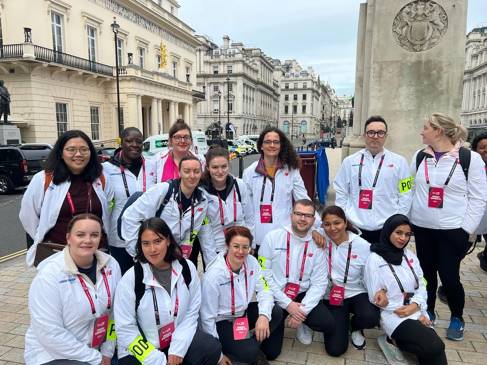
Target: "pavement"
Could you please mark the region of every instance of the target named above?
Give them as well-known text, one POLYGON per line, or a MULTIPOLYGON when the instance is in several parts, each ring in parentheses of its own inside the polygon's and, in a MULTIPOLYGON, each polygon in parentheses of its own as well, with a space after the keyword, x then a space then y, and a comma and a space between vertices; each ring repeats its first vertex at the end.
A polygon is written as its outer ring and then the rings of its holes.
MULTIPOLYGON (((482 248, 478 247, 475 251, 464 259, 461 270, 461 278, 465 289, 466 299, 464 318, 466 322, 465 339, 459 342, 450 341, 445 338, 449 320, 449 312, 447 306, 441 303, 437 304, 438 323, 435 328, 445 343, 448 361, 449 365, 468 364, 487 364, 487 274, 480 269, 477 254, 482 248)), ((29 322, 29 314, 27 304, 28 289, 36 270, 25 267, 25 257, 22 256, 0 263, 0 365, 12 364, 23 364, 24 338, 29 322)), ((338 359, 325 355, 322 337, 320 333, 315 333, 313 343, 308 346, 301 345, 295 338, 295 331, 291 329, 286 329, 283 349, 281 354, 277 360, 271 363, 275 365, 296 364, 321 365, 359 365, 388 364, 378 346, 376 339, 381 333, 378 329, 364 331, 367 338, 367 348, 362 351, 357 350, 350 346, 348 351, 338 359)), ((333 176, 340 162, 340 150, 336 149, 329 152, 330 168, 333 176)), ((408 356, 408 364, 416 364, 414 358, 408 356)))

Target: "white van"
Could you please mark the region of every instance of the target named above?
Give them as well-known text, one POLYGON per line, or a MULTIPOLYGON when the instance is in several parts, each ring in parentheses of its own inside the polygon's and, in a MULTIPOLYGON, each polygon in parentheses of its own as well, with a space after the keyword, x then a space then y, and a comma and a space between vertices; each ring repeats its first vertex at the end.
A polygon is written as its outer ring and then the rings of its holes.
MULTIPOLYGON (((155 135, 147 138, 143 143, 143 155, 148 158, 167 152, 169 148, 169 136, 166 132, 166 134, 155 135)), ((193 145, 192 149, 194 153, 204 156, 208 150, 207 138, 204 132, 198 131, 192 131, 193 145)))
POLYGON ((207 138, 204 132, 200 131, 192 131, 193 143, 193 151, 197 154, 205 156, 208 150, 210 148, 208 147, 207 138))
POLYGON ((256 135, 242 135, 238 137, 238 139, 245 140, 245 139, 249 139, 255 142, 257 142, 259 138, 259 135, 255 134, 256 135))

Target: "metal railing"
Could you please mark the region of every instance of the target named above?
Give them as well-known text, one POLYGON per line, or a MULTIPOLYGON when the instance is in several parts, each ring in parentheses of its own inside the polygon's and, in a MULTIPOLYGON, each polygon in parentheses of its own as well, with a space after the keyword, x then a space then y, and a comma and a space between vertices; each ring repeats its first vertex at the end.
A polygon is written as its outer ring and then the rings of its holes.
POLYGON ((1 45, 0 48, 0 58, 22 58, 23 56, 23 44, 10 44, 8 45, 1 45))

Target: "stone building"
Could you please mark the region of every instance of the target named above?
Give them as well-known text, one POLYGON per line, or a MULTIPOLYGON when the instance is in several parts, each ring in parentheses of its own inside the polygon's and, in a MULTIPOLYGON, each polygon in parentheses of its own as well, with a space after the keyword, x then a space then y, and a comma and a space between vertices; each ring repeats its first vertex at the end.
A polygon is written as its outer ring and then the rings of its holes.
POLYGON ((59 134, 69 129, 82 129, 95 140, 109 140, 118 137, 119 128, 135 125, 142 130, 145 136, 166 131, 172 122, 181 117, 191 124, 193 120, 193 105, 202 98, 202 94, 193 90, 196 79, 195 70, 196 52, 199 42, 194 36, 194 30, 178 18, 179 3, 175 0, 21 0, 10 1, 0 0, 0 79, 4 80, 11 94, 11 120, 21 128, 22 139, 27 142, 54 142, 59 134), (120 109, 120 127, 117 114, 117 99, 115 69, 115 53, 119 59, 120 109), (118 27, 117 39, 113 30, 114 16, 118 27))
POLYGON ((486 94, 487 86, 487 27, 477 27, 467 34, 465 50, 465 68, 463 82, 463 97, 461 119, 464 126, 468 128, 470 141, 476 135, 487 130, 487 98, 486 94))
POLYGON ((195 127, 204 131, 211 127, 220 126, 224 130, 229 122, 233 127, 237 135, 248 134, 257 134, 269 125, 276 125, 279 90, 278 82, 274 78, 274 67, 270 58, 260 48, 247 48, 241 43, 231 42, 229 36, 224 36, 222 47, 218 45, 205 36, 196 36, 201 44, 197 50, 196 70, 197 88, 205 92, 205 101, 199 103, 197 107, 195 127))

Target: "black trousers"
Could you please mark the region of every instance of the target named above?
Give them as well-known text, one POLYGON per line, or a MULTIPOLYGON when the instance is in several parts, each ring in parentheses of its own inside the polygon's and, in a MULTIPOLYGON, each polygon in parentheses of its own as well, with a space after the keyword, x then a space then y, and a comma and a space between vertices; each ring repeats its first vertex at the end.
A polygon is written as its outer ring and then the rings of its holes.
MULTIPOLYGON (((198 255, 200 254, 201 250, 201 245, 200 243, 198 235, 193 242, 192 250, 190 255, 189 260, 192 261, 196 268, 198 268, 198 255)), ((203 259, 203 255, 202 254, 203 270, 204 272, 206 268, 206 265, 203 259)))
POLYGON ((427 302, 429 311, 433 312, 435 308, 437 286, 438 286, 437 274, 439 274, 448 302, 450 310, 452 316, 462 318, 465 302, 465 295, 463 286, 460 280, 460 265, 470 246, 468 239, 468 233, 460 228, 456 229, 442 230, 431 229, 413 226, 416 244, 417 255, 427 283, 427 291, 428 297, 427 302))
POLYGON ((445 346, 443 342, 437 334, 434 329, 425 326, 416 320, 407 319, 400 324, 391 335, 391 338, 396 341, 397 346, 403 351, 410 352, 417 356, 418 361, 420 365, 444 365, 448 364, 445 352, 445 346))
POLYGON ((362 293, 351 298, 345 299, 342 306, 336 306, 330 305, 328 301, 324 301, 335 321, 335 331, 324 338, 325 342, 325 349, 328 354, 336 357, 340 356, 347 351, 349 342, 349 328, 351 325, 351 331, 361 330, 375 327, 379 325, 380 313, 379 308, 370 303, 367 293, 362 293), (350 321, 350 314, 354 314, 353 315, 350 321))
MULTIPOLYGON (((185 365, 217 365, 221 354, 221 346, 218 340, 212 336, 198 329, 197 329, 192 341, 184 358, 182 364, 185 365)), ((119 365, 139 365, 141 364, 134 356, 130 355, 123 358, 119 359, 119 365)), ((165 353, 167 357, 167 349, 165 353)))
MULTIPOLYGON (((277 329, 282 320, 283 315, 283 311, 278 305, 274 305, 272 312, 272 318, 269 324, 270 330, 270 336, 260 344, 254 336, 245 340, 233 340, 233 322, 227 320, 216 322, 217 330, 222 348, 222 352, 234 361, 246 363, 255 363, 259 350, 263 351, 269 361, 277 358, 281 352, 283 339, 278 337, 279 335, 277 329)), ((251 302, 248 307, 247 314, 250 330, 255 329, 255 324, 259 316, 258 306, 258 302, 251 302)))
POLYGON ((380 241, 380 238, 381 230, 371 231, 360 229, 362 233, 361 236, 364 239, 370 243, 376 243, 380 241))
POLYGON ((131 255, 127 252, 125 248, 121 248, 112 246, 109 246, 109 251, 111 256, 116 259, 116 260, 119 264, 121 271, 122 276, 129 269, 134 265, 134 261, 131 255))

